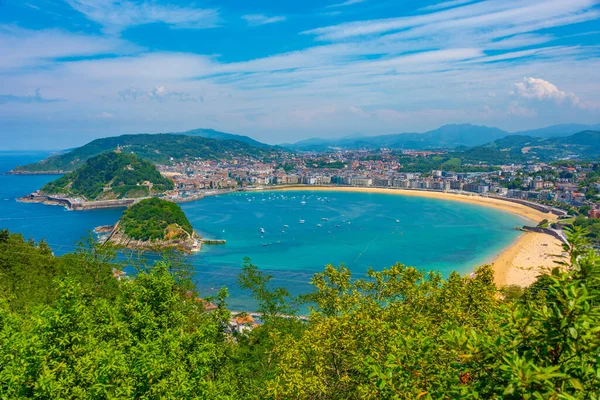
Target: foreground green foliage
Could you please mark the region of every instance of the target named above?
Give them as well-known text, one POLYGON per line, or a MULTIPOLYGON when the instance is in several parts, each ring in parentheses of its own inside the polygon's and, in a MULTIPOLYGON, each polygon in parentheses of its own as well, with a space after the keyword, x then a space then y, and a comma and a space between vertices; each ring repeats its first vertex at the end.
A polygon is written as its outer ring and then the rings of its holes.
POLYGON ((600 246, 600 219, 588 218, 583 217, 585 216, 579 216, 573 220, 572 225, 576 227, 585 228, 586 232, 587 232, 587 236, 592 244, 596 246, 600 246))
POLYGON ((446 278, 399 264, 379 272, 370 271, 365 279, 353 279, 348 268, 328 266, 311 280, 315 290, 301 299, 291 299, 287 291, 273 287, 271 278, 246 261, 239 284, 253 293, 259 311, 264 312, 264 324, 246 334, 228 334, 225 329, 229 317, 221 290, 215 311, 205 312, 185 275, 170 258, 153 266, 128 260, 138 270, 136 278, 114 279, 111 270, 117 265, 110 250, 88 245, 69 255, 54 257, 43 243, 37 245, 5 231, 0 233, 0 270, 2 274, 0 297, 0 398, 217 398, 238 399, 596 399, 600 398, 600 258, 587 247, 585 232, 577 228, 568 233, 571 241, 557 267, 526 290, 505 290, 505 297, 499 295, 490 266, 481 266, 471 278, 454 273, 446 278), (284 317, 298 312, 296 300, 307 302, 312 309, 306 322, 284 317))
POLYGON ((180 228, 190 235, 194 232, 191 224, 180 207, 175 203, 155 198, 151 198, 140 201, 125 210, 119 222, 119 226, 129 238, 145 241, 150 240, 163 240, 170 234, 169 230, 173 231, 180 228))
POLYGON ((84 197, 89 200, 123 198, 128 197, 132 198, 149 196, 153 193, 159 193, 173 189, 173 182, 161 175, 154 165, 131 154, 123 154, 112 152, 108 152, 89 159, 82 167, 47 184, 42 188, 42 192, 49 194, 64 194, 84 197))

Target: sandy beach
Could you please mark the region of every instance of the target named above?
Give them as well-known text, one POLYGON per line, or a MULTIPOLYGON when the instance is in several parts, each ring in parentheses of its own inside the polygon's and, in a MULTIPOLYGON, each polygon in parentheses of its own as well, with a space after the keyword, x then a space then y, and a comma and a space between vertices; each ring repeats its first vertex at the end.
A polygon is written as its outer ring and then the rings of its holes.
POLYGON ((560 255, 563 251, 560 241, 553 237, 542 233, 528 232, 517 239, 513 244, 498 255, 493 262, 495 273, 495 281, 498 286, 513 285, 517 285, 523 287, 528 286, 533 283, 538 275, 556 266, 555 261, 556 255, 560 255))
MULTIPOLYGON (((495 281, 498 286, 511 285, 527 286, 534 282, 540 272, 554 266, 554 259, 552 255, 562 254, 561 242, 552 236, 541 233, 527 232, 522 235, 509 246, 490 261, 495 271, 495 281)), ((534 225, 545 219, 552 221, 557 219, 555 215, 539 211, 524 205, 492 198, 447 192, 435 192, 412 190, 377 188, 318 186, 289 186, 269 188, 265 190, 298 190, 376 193, 432 198, 455 201, 491 207, 518 215, 530 221, 524 221, 524 225, 534 225)))
POLYGON ((481 205, 491 207, 522 216, 524 218, 530 220, 529 223, 535 222, 536 224, 544 219, 555 220, 556 216, 550 213, 544 213, 524 205, 520 204, 492 198, 484 197, 474 194, 472 195, 449 192, 441 192, 414 190, 361 187, 325 186, 303 186, 264 187, 264 190, 279 190, 277 191, 296 190, 325 191, 352 192, 392 194, 399 195, 441 199, 481 205))

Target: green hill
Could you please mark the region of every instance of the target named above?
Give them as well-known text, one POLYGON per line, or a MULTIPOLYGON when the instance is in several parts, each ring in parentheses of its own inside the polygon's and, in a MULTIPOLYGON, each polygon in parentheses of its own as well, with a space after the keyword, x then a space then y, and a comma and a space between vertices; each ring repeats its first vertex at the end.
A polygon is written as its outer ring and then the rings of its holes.
POLYGON ((242 142, 258 148, 269 148, 269 145, 258 141, 246 136, 222 132, 211 129, 196 129, 188 131, 180 133, 185 135, 202 137, 211 139, 222 140, 234 140, 242 142))
POLYGON ((150 198, 139 202, 126 209, 123 215, 119 221, 119 229, 128 237, 132 239, 144 241, 155 240, 172 240, 182 235, 184 236, 193 235, 193 230, 192 226, 182 210, 177 204, 156 198, 150 198))
POLYGON ((523 162, 532 160, 549 161, 566 158, 593 159, 600 158, 600 131, 583 131, 569 136, 544 138, 521 135, 511 135, 484 145, 465 150, 462 156, 465 160, 473 162, 479 161, 496 163, 511 162, 523 162))
POLYGON ((199 158, 209 160, 228 159, 234 156, 243 156, 261 158, 272 156, 278 150, 263 147, 259 148, 237 140, 220 140, 182 134, 135 134, 97 139, 83 146, 64 153, 58 154, 36 163, 17 167, 11 172, 16 173, 39 173, 56 172, 61 173, 73 171, 84 164, 88 159, 108 151, 114 151, 119 145, 125 153, 133 153, 142 158, 154 163, 168 164, 172 161, 179 161, 192 158, 199 158))
POLYGON ((108 152, 88 159, 83 166, 72 172, 65 175, 60 178, 45 185, 41 190, 44 194, 60 194, 71 196, 83 197, 89 200, 103 200, 123 198, 133 198, 144 197, 173 189, 173 182, 162 176, 153 164, 139 158, 133 154, 120 154, 113 152, 108 152))

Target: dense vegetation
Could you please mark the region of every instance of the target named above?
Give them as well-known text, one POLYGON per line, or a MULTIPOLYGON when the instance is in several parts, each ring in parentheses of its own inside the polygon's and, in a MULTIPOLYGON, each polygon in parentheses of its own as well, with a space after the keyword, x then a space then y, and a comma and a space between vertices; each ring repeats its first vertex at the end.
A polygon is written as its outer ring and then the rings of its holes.
POLYGON ((180 207, 176 204, 172 202, 155 198, 146 199, 134 204, 125 210, 119 222, 119 226, 128 237, 138 240, 146 241, 151 240, 162 240, 166 238, 169 233, 169 229, 174 227, 181 228, 190 235, 193 233, 193 229, 189 221, 180 207))
POLYGON ((346 167, 346 164, 342 161, 330 161, 322 159, 313 159, 315 160, 310 160, 306 162, 306 166, 309 168, 334 169, 342 169, 346 167))
POLYGON ((73 171, 84 164, 88 159, 108 151, 113 151, 120 145, 125 153, 133 153, 146 160, 156 163, 167 164, 171 162, 171 157, 175 161, 179 161, 192 158, 200 158, 210 160, 231 158, 233 156, 268 157, 276 153, 275 149, 268 147, 257 147, 235 140, 219 140, 180 134, 137 134, 97 139, 83 146, 67 152, 55 155, 36 163, 18 167, 13 170, 17 172, 73 171))
POLYGON ((600 157, 600 131, 584 131, 569 136, 544 138, 516 135, 503 138, 482 146, 476 147, 465 151, 464 155, 465 159, 473 161, 479 160, 497 164, 511 162, 515 163, 535 160, 548 161, 571 157, 596 159, 600 157))
POLYGON ((89 200, 101 199, 145 197, 155 193, 159 193, 173 189, 173 182, 161 175, 154 165, 147 161, 140 159, 133 154, 123 154, 112 152, 107 152, 94 157, 87 160, 84 165, 75 171, 65 175, 58 179, 47 184, 41 189, 43 193, 54 194, 65 194, 75 196, 82 196, 89 200), (145 185, 145 182, 150 182, 151 188, 145 185))
POLYGON ((246 334, 232 335, 222 333, 229 319, 223 290, 218 294, 216 311, 206 313, 178 260, 166 260, 150 265, 142 260, 127 261, 138 271, 135 279, 114 279, 111 270, 120 267, 110 250, 92 245, 65 256, 54 257, 46 246, 25 241, 21 236, 2 231, 0 237, 0 392, 3 398, 63 398, 358 399, 597 399, 600 395, 600 257, 587 249, 582 231, 569 232, 571 245, 565 245, 564 269, 557 268, 523 292, 513 291, 499 297, 490 266, 479 267, 472 278, 453 273, 447 279, 399 264, 379 272, 370 271, 366 279, 354 279, 346 268, 329 266, 311 280, 315 290, 301 299, 313 305, 307 323, 281 317, 297 311, 286 290, 273 288, 271 278, 246 262, 239 283, 254 294, 259 310, 264 312, 264 324, 246 334))
POLYGON ((587 237, 594 246, 600 247, 600 219, 586 218, 581 215, 573 220, 573 226, 579 227, 584 229, 587 233, 587 237))
POLYGON ((437 154, 426 156, 413 157, 411 156, 401 155, 398 159, 402 166, 401 171, 404 172, 418 172, 427 174, 431 172, 431 170, 438 170, 451 171, 459 173, 468 172, 487 172, 495 170, 496 168, 490 165, 486 164, 482 166, 477 163, 472 164, 465 161, 460 154, 454 153, 449 153, 447 154, 437 154))

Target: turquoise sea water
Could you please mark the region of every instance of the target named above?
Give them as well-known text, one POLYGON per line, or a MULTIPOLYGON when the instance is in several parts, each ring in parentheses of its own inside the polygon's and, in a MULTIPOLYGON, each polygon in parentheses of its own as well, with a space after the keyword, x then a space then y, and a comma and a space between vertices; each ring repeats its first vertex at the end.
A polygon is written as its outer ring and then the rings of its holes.
MULTIPOLYGON (((273 191, 256 193, 237 193, 208 198, 181 205, 193 225, 204 237, 228 240, 226 245, 203 246, 203 251, 188 258, 195 272, 198 286, 204 296, 213 295, 221 286, 228 286, 230 294, 229 304, 232 309, 244 309, 253 307, 247 296, 237 288, 236 280, 244 257, 251 257, 252 263, 274 275, 274 284, 284 286, 296 295, 310 290, 308 283, 313 273, 321 270, 326 263, 345 264, 359 277, 370 267, 380 269, 398 262, 426 269, 437 269, 446 275, 453 270, 468 273, 510 244, 520 234, 513 228, 524 225, 527 221, 510 213, 480 206, 450 201, 384 194, 350 193, 330 191, 273 191)), ((66 211, 63 207, 18 203, 15 199, 40 187, 56 176, 13 176, 2 174, 0 178, 0 228, 8 228, 38 240, 45 238, 58 254, 71 251, 78 240, 96 226, 115 223, 122 213, 121 209, 81 211, 66 211)), ((0 153, 0 172, 8 171, 14 166, 44 158, 44 153, 0 153)))

